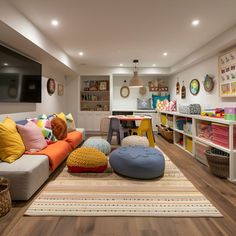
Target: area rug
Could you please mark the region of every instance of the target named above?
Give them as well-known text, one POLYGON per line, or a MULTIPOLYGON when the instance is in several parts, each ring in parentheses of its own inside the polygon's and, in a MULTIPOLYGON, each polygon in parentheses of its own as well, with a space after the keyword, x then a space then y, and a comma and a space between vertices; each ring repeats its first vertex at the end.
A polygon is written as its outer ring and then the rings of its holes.
POLYGON ((66 167, 62 172, 55 180, 51 181, 33 202, 24 215, 35 216, 147 216, 170 217, 222 217, 221 213, 214 207, 204 195, 197 190, 194 186, 170 160, 165 154, 165 173, 163 177, 153 180, 136 180, 122 177, 114 173, 110 167, 105 173, 94 173, 72 174, 68 172, 66 167))

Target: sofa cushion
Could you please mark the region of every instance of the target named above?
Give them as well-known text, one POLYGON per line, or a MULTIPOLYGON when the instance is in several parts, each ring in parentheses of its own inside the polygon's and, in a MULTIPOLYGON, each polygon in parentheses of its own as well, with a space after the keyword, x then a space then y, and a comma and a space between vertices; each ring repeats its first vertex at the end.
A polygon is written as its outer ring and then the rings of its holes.
POLYGON ((46 118, 42 116, 41 119, 36 118, 30 119, 27 120, 30 121, 34 122, 37 126, 41 128, 44 138, 48 141, 56 141, 56 138, 53 134, 51 126, 51 119, 46 118))
POLYGON ((67 142, 60 140, 56 142, 47 146, 47 147, 42 150, 38 152, 31 153, 29 154, 36 155, 44 155, 48 156, 49 160, 49 164, 51 172, 53 172, 62 162, 69 154, 72 150, 71 146, 67 143, 67 142))
POLYGON ((43 155, 24 155, 13 163, 10 164, 5 162, 0 162, 0 170, 1 176, 5 177, 5 178, 9 179, 10 183, 10 191, 12 200, 28 200, 48 178, 50 173, 49 172, 49 161, 47 156, 43 155))
POLYGON ((69 133, 68 133, 66 138, 64 140, 70 145, 72 149, 74 149, 82 142, 83 138, 82 133, 78 131, 74 131, 69 133))
POLYGON ((66 138, 67 136, 67 126, 65 121, 58 117, 56 117, 51 120, 51 125, 53 133, 58 140, 61 140, 66 138))
POLYGON ((47 143, 43 136, 41 129, 34 123, 30 121, 25 125, 23 125, 17 124, 17 129, 20 134, 24 144, 27 151, 37 151, 41 150, 46 147, 47 147, 47 143))
POLYGON ((64 113, 62 112, 58 114, 55 115, 60 118, 66 122, 66 117, 64 113))
POLYGON ((10 163, 14 162, 17 159, 24 153, 25 149, 25 147, 22 140, 20 135, 17 131, 16 127, 16 123, 11 119, 7 117, 8 118, 5 118, 3 122, 0 123, 0 159, 3 161, 10 163))
POLYGON ((70 132, 77 130, 76 129, 75 123, 73 117, 71 113, 70 113, 64 117, 66 117, 67 129, 67 131, 70 132))

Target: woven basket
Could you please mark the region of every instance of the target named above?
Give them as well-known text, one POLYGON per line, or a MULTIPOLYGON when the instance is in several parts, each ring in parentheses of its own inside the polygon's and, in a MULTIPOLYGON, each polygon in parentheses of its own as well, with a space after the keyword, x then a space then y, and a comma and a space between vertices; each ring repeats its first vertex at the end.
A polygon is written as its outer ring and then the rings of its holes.
POLYGON ((2 177, 0 177, 0 217, 4 216, 5 215, 10 211, 11 207, 11 199, 9 189, 9 184, 8 180, 2 177))
POLYGON ((206 150, 206 152, 205 152, 209 166, 211 172, 215 175, 222 178, 226 178, 229 177, 229 154, 215 148, 210 149, 212 150, 206 150))

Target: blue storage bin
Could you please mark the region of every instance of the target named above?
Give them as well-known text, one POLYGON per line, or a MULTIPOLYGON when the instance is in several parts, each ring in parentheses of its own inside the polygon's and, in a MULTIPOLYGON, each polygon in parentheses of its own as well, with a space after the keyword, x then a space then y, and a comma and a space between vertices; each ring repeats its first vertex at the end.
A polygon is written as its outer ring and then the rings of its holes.
POLYGON ((187 121, 183 118, 180 118, 176 120, 176 124, 178 129, 181 130, 183 130, 183 127, 186 122, 187 121))

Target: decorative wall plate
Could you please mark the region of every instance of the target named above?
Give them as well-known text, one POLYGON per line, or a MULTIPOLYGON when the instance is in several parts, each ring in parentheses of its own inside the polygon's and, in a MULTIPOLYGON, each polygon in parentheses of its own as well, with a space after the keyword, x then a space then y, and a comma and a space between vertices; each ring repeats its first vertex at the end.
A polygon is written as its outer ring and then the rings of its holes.
POLYGON ((129 96, 130 92, 129 87, 127 86, 123 86, 122 88, 121 86, 120 93, 121 97, 126 98, 129 96))
POLYGON ((50 96, 53 94, 54 94, 56 87, 56 83, 54 79, 50 78, 47 80, 47 91, 50 96))
POLYGON ((213 77, 207 74, 205 77, 204 82, 203 81, 204 88, 206 92, 211 92, 213 90, 214 86, 214 84, 213 77))
POLYGON ((189 89, 190 89, 191 94, 196 95, 197 95, 200 89, 200 84, 198 80, 197 79, 193 79, 190 83, 189 89))
POLYGON ((144 87, 140 87, 139 92, 141 95, 145 95, 147 91, 146 87, 142 86, 144 87))

